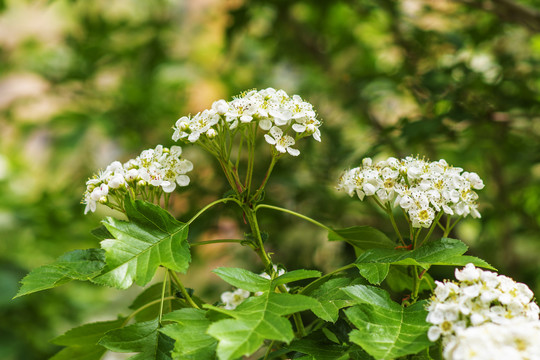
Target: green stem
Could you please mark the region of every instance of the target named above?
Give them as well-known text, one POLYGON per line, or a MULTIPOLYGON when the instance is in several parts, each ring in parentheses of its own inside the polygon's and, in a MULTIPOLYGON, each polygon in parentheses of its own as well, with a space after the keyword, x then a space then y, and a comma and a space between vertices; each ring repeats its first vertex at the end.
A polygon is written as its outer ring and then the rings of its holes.
POLYGON ((229 201, 233 201, 237 203, 239 205, 241 205, 239 201, 237 199, 233 198, 222 198, 212 202, 204 207, 189 220, 186 223, 186 225, 189 225, 202 214, 207 210, 215 205, 219 204, 220 203, 225 203, 229 201))
POLYGON ((397 224, 393 215, 393 212, 391 207, 389 203, 387 207, 386 206, 386 211, 390 218, 391 223, 394 230, 398 236, 403 246, 407 246, 406 245, 402 236, 397 226, 397 224))
POLYGON ((167 286, 168 275, 168 271, 165 272, 165 274, 162 289, 161 299, 159 315, 159 323, 161 323, 163 312, 164 303, 166 284, 167 286))
POLYGON ((178 299, 174 296, 170 296, 162 299, 158 299, 150 302, 142 306, 130 314, 124 321, 121 326, 122 327, 126 326, 132 318, 142 311, 150 307, 163 301, 166 301, 178 299))
POLYGON ((418 244, 418 248, 419 247, 425 242, 429 239, 433 232, 437 224, 443 213, 443 211, 440 211, 437 215, 432 224, 428 232, 422 241, 418 244))
POLYGON ((265 251, 263 242, 259 226, 257 221, 256 214, 256 210, 253 210, 247 206, 243 206, 244 212, 248 221, 249 225, 256 240, 257 241, 255 250, 263 262, 265 268, 270 276, 273 276, 273 271, 272 262, 265 251))
POLYGON ((190 244, 190 247, 198 246, 202 245, 206 245, 218 243, 242 243, 246 241, 247 240, 239 239, 215 239, 217 240, 202 241, 190 244))
POLYGON ((272 348, 275 342, 275 340, 273 340, 269 345, 266 352, 265 353, 264 358, 263 356, 263 360, 267 360, 269 355, 270 355, 272 348))
POLYGON ((260 195, 264 189, 269 178, 278 159, 279 158, 274 155, 273 154, 271 162, 268 168, 264 178, 261 184, 251 199, 252 201, 254 200, 256 201, 260 196, 260 195))
POLYGON ((179 288, 182 294, 186 300, 193 308, 200 309, 200 308, 193 300, 190 296, 180 280, 177 274, 173 271, 169 270, 169 272, 176 284, 179 288))
POLYGON ((462 216, 458 218, 447 230, 443 235, 443 237, 447 237, 455 226, 456 226, 458 222, 460 222, 463 218, 462 216))
POLYGON ((335 270, 313 281, 304 287, 299 293, 300 294, 308 294, 312 289, 317 287, 321 283, 325 282, 327 278, 328 278, 338 273, 349 269, 355 267, 355 265, 354 264, 350 264, 335 270))
POLYGON ((414 304, 416 302, 418 298, 418 294, 420 285, 420 281, 419 277, 418 268, 417 266, 413 266, 413 291, 411 297, 411 298, 414 304))
POLYGON ((266 208, 275 210, 290 214, 296 216, 314 224, 328 231, 333 231, 331 228, 311 218, 299 213, 287 209, 265 204, 258 204, 254 209, 255 213, 258 209, 262 208, 266 208))
MULTIPOLYGON (((268 274, 273 278, 274 276, 274 270, 272 262, 265 250, 261 234, 256 215, 256 210, 250 208, 246 205, 243 207, 249 224, 253 234, 254 234, 257 241, 257 247, 255 250, 261 259, 263 263, 268 274)), ((303 323, 301 317, 299 313, 294 313, 293 317, 297 330, 297 336, 301 338, 301 337, 305 336, 305 332, 303 323)), ((288 293, 288 291, 283 284, 277 288, 283 293, 288 293)))

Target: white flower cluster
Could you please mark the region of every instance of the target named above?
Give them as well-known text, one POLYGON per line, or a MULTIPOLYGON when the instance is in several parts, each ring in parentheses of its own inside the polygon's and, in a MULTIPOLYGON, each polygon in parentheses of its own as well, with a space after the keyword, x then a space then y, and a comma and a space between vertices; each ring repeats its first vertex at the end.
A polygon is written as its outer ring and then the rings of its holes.
POLYGON ((519 329, 522 324, 531 322, 530 328, 535 330, 536 335, 540 334, 539 307, 533 300, 534 293, 524 284, 516 282, 508 277, 476 268, 473 264, 469 264, 461 270, 456 270, 455 275, 458 282, 436 282, 437 286, 428 306, 428 314, 426 321, 432 324, 428 332, 428 338, 433 342, 443 336, 444 354, 446 359, 519 359, 523 357, 484 357, 485 352, 477 355, 480 357, 470 357, 462 354, 468 354, 479 346, 488 348, 487 343, 492 343, 496 346, 500 346, 501 353, 530 349, 526 342, 514 342, 510 344, 513 349, 507 349, 505 344, 508 339, 500 339, 499 335, 491 337, 493 333, 507 332, 508 337, 522 338, 523 333, 519 329), (471 343, 471 338, 477 338, 477 345, 471 343), (484 337, 482 341, 478 341, 478 337, 484 337))
POLYGON ((292 147, 299 138, 312 135, 316 141, 321 141, 319 128, 321 124, 311 104, 302 100, 298 95, 289 96, 285 91, 268 88, 260 91, 252 90, 242 94, 231 101, 219 100, 214 102, 211 109, 207 109, 191 117, 184 116, 177 120, 172 138, 176 141, 180 139, 193 143, 205 138, 211 140, 225 131, 238 129, 247 124, 256 122, 261 129, 268 132, 264 137, 269 144, 273 145, 276 151, 280 153, 288 153, 294 156, 299 155, 299 150, 292 147), (292 129, 292 136, 286 133, 292 129))
POLYGON ((460 168, 451 166, 443 159, 432 162, 413 157, 407 157, 401 160, 391 157, 386 160, 374 164, 370 158, 363 159, 362 166, 348 170, 340 177, 337 188, 345 191, 351 196, 356 193, 361 201, 366 196, 375 196, 380 202, 392 204, 394 207, 399 206, 407 213, 414 228, 430 227, 438 212, 442 211, 448 215, 466 216, 470 214, 476 218, 480 217, 476 202, 478 195, 474 190, 481 190, 484 186, 483 182, 475 172, 465 172, 460 168))
MULTIPOLYGON (((228 291, 221 294, 221 301, 224 305, 224 309, 233 310, 239 305, 246 299, 250 296, 250 292, 246 290, 241 289, 237 289, 232 292, 228 291)), ((273 265, 274 270, 278 276, 284 275, 286 271, 282 268, 278 269, 277 265, 273 265)), ((264 272, 258 275, 266 279, 271 280, 271 276, 264 272)), ((263 294, 263 292, 255 292, 253 296, 259 296, 263 294)), ((289 289, 286 285, 287 292, 289 289)))
POLYGON ((110 201, 109 196, 117 196, 122 197, 128 187, 139 189, 144 186, 149 186, 158 187, 166 193, 171 193, 177 186, 187 186, 190 181, 189 177, 185 174, 193 169, 193 165, 189 160, 181 159, 182 148, 178 146, 173 146, 169 149, 159 145, 154 149, 145 150, 136 158, 130 160, 123 164, 118 161, 112 163, 105 169, 86 182, 87 187, 82 202, 86 205, 85 214, 90 211, 94 212, 98 202, 106 204, 110 201))
POLYGON ((443 355, 446 360, 525 360, 540 359, 540 321, 527 321, 520 319, 516 319, 511 321, 503 326, 498 324, 491 323, 487 323, 477 327, 471 327, 464 330, 457 334, 454 339, 445 346, 443 355))

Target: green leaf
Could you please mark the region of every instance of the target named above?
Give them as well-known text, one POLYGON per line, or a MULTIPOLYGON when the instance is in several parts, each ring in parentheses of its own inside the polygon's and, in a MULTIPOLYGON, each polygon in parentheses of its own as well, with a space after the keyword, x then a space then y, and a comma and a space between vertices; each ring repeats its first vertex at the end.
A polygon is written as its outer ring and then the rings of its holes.
POLYGON ((410 354, 414 354, 432 345, 426 335, 430 325, 425 321, 427 314, 425 307, 425 301, 418 302, 408 307, 403 307, 391 300, 389 294, 382 289, 366 285, 355 285, 343 289, 358 305, 345 310, 346 316, 357 328, 350 333, 350 340, 360 346, 372 356, 378 359, 391 359, 410 354))
POLYGON ((331 241, 345 241, 360 249, 371 249, 375 248, 388 249, 392 249, 396 246, 394 242, 387 237, 384 233, 370 226, 355 226, 353 227, 338 229, 332 229, 328 234, 328 239, 331 241))
POLYGON ((120 319, 110 321, 98 322, 86 324, 72 329, 50 341, 54 344, 64 346, 85 345, 96 345, 102 337, 109 331, 121 327, 125 319, 120 318, 120 319))
POLYGON ((358 268, 361 275, 372 284, 379 285, 387 276, 389 272, 390 266, 389 264, 369 263, 358 263, 354 265, 358 268))
POLYGON ((107 350, 103 347, 99 346, 72 346, 63 349, 50 358, 50 360, 71 360, 75 359, 80 360, 100 360, 103 356, 107 350))
POLYGON ((348 278, 336 278, 328 281, 315 290, 312 294, 312 297, 319 301, 319 304, 310 310, 318 317, 329 322, 336 322, 339 315, 339 309, 354 305, 354 303, 347 294, 342 291, 342 288, 353 284, 355 280, 348 278))
POLYGON ((305 296, 270 292, 266 291, 260 296, 248 298, 233 311, 206 305, 205 307, 231 316, 234 319, 226 319, 213 323, 208 330, 208 334, 219 340, 217 349, 218 359, 223 360, 235 359, 243 356, 249 356, 263 344, 265 339, 289 343, 294 336, 291 324, 284 316, 315 307, 319 303, 315 299, 305 296))
POLYGON ((212 271, 221 278, 228 283, 238 288, 243 289, 247 291, 253 292, 262 291, 268 290, 271 281, 247 270, 239 268, 229 268, 221 267, 212 271))
POLYGON ((77 250, 66 253, 58 258, 54 263, 39 267, 32 271, 21 280, 21 287, 15 298, 35 292, 52 288, 64 284, 73 280, 88 280, 99 274, 101 270, 105 265, 105 258, 104 251, 100 249, 87 249, 85 250, 77 250))
POLYGON ((302 269, 298 270, 294 270, 286 273, 280 276, 273 280, 272 286, 275 287, 292 282, 312 278, 317 278, 321 276, 321 272, 314 270, 307 270, 302 269))
POLYGON ((188 268, 191 257, 187 240, 188 226, 178 221, 166 211, 156 205, 126 197, 125 208, 129 221, 123 221, 108 217, 103 223, 109 232, 113 235, 115 239, 106 239, 101 242, 102 248, 105 249, 107 266, 99 276, 92 280, 97 283, 122 289, 130 287, 134 281, 141 286, 146 285, 153 277, 157 269, 161 265, 169 269, 179 272, 185 272, 188 268))
POLYGON ((215 353, 217 345, 217 340, 206 333, 211 323, 205 316, 206 312, 202 310, 190 308, 186 308, 166 314, 163 318, 164 321, 172 321, 176 323, 165 326, 159 331, 176 341, 172 354, 174 359, 197 360, 210 360, 215 359, 215 353))
POLYGON ((312 359, 319 360, 346 360, 350 359, 347 348, 339 345, 320 341, 318 338, 317 340, 311 339, 303 339, 292 342, 287 348, 301 353, 308 355, 310 355, 312 359))
POLYGON ((101 226, 97 228, 92 230, 91 233, 93 235, 98 239, 101 241, 102 240, 114 238, 114 237, 107 229, 104 225, 101 225, 101 226))
POLYGON ((160 322, 156 319, 145 322, 141 322, 119 329, 108 332, 98 343, 111 351, 125 353, 135 352, 140 353, 129 359, 136 360, 171 360, 170 353, 174 345, 173 340, 158 331, 160 322))
MULTIPOLYGON (((412 276, 408 273, 408 268, 401 266, 391 266, 388 276, 386 279, 386 284, 392 292, 398 293, 412 291, 414 286, 414 280, 412 276)), ((431 291, 435 287, 434 280, 428 272, 425 272, 422 277, 419 290, 420 292, 427 291, 431 291)))
POLYGON ((116 320, 92 323, 83 325, 70 330, 64 334, 50 341, 57 345, 68 346, 55 355, 50 359, 59 360, 70 360, 74 359, 93 360, 99 360, 107 350, 98 344, 99 340, 109 331, 116 329, 122 326, 124 319, 121 318, 116 320))
MULTIPOLYGON (((470 262, 478 266, 496 270, 485 261, 474 257, 461 255, 467 251, 468 247, 464 243, 459 240, 447 238, 443 238, 428 243, 414 250, 410 251, 398 249, 371 249, 366 251, 358 257, 355 263, 361 272, 366 270, 365 264, 404 265, 413 265, 428 269, 432 265, 451 265, 455 266, 464 265, 470 262)), ((367 280, 378 280, 382 281, 386 276, 383 272, 367 280)))

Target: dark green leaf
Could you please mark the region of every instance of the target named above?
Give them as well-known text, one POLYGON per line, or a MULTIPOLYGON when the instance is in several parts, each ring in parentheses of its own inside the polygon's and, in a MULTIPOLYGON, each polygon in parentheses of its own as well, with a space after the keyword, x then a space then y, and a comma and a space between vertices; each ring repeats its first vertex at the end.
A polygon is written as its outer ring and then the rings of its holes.
POLYGON ((51 342, 57 345, 67 346, 82 345, 96 345, 102 337, 109 331, 121 327, 124 319, 120 318, 120 319, 110 321, 98 322, 86 324, 72 329, 68 331, 64 334, 52 340, 51 342))
POLYGON ((175 340, 175 345, 172 355, 174 359, 197 360, 211 360, 215 358, 215 353, 217 345, 217 340, 206 333, 211 323, 205 316, 206 311, 190 308, 186 308, 166 314, 163 318, 164 321, 172 321, 176 324, 167 325, 159 331, 175 340))
POLYGON ((236 359, 242 356, 249 356, 263 344, 265 339, 289 343, 294 336, 290 322, 282 316, 316 307, 318 303, 315 299, 305 296, 280 293, 273 293, 266 291, 261 296, 248 298, 233 311, 206 305, 206 307, 230 316, 234 319, 221 320, 210 325, 207 333, 219 340, 217 353, 220 360, 236 359))
POLYGON ((107 228, 103 225, 101 225, 101 226, 97 228, 92 230, 91 233, 93 235, 101 241, 102 240, 111 239, 115 237, 107 230, 107 228))
MULTIPOLYGON (((464 265, 470 262, 478 266, 493 269, 489 264, 480 259, 469 256, 461 255, 466 252, 468 248, 464 243, 459 240, 446 238, 443 238, 438 240, 430 242, 416 249, 411 251, 396 249, 371 249, 366 251, 358 257, 355 263, 361 272, 365 269, 366 264, 403 265, 412 265, 419 266, 426 269, 433 265, 464 265)), ((383 272, 378 274, 378 280, 382 281, 386 276, 383 272)))
POLYGON ((130 359, 137 360, 171 360, 170 353, 173 347, 173 340, 158 331, 160 322, 156 319, 151 321, 136 323, 126 327, 108 332, 98 343, 111 351, 126 353, 134 352, 139 353, 130 359))
POLYGON ((319 271, 311 270, 304 270, 303 269, 299 270, 289 271, 273 280, 272 285, 274 287, 296 281, 312 278, 317 278, 321 276, 321 274, 319 271))
POLYGON ((222 267, 216 269, 212 271, 221 278, 228 283, 238 288, 243 289, 247 291, 254 292, 268 290, 270 284, 270 280, 262 277, 261 276, 244 269, 238 268, 228 268, 222 267))
POLYGON ((365 285, 355 285, 343 289, 358 305, 345 310, 346 316, 357 328, 350 333, 350 340, 359 345, 372 356, 378 359, 391 359, 410 354, 414 354, 432 345, 426 335, 430 325, 425 321, 427 314, 424 301, 418 302, 408 307, 403 307, 391 300, 389 294, 382 289, 365 285))
POLYGON ((20 281, 22 285, 15 297, 26 295, 35 292, 55 287, 64 284, 73 280, 88 280, 99 274, 101 270, 105 265, 105 258, 104 251, 100 249, 88 249, 84 250, 77 250, 69 252, 61 256, 53 263, 35 269, 20 281))
POLYGON ((166 211, 156 205, 137 200, 133 201, 126 196, 125 207, 129 222, 108 218, 103 222, 109 232, 114 235, 114 239, 103 240, 101 244, 106 253, 107 266, 99 276, 93 280, 97 283, 123 289, 129 288, 134 281, 142 287, 152 279, 157 269, 161 265, 169 269, 179 272, 186 272, 191 258, 187 240, 188 226, 178 221, 166 211))
MULTIPOLYGON (((163 283, 159 282, 150 286, 140 293, 129 307, 131 310, 136 310, 153 301, 156 303, 145 308, 137 313, 135 319, 139 322, 148 321, 157 317, 159 313, 161 305, 160 302, 155 302, 161 299, 162 293, 163 283)), ((164 309, 171 309, 175 310, 185 306, 182 300, 172 299, 174 300, 165 300, 164 305, 164 309)), ((176 289, 171 283, 173 295, 176 291, 176 289)))
POLYGON ((345 241, 358 248, 363 250, 376 248, 387 249, 392 249, 396 246, 394 242, 387 237, 384 233, 370 226, 356 226, 342 229, 333 229, 329 231, 328 238, 331 241, 345 241))
POLYGON ((359 270, 360 274, 372 284, 378 285, 385 279, 389 272, 390 264, 381 263, 383 264, 377 263, 357 263, 356 266, 359 270))
POLYGON ((336 278, 328 281, 322 285, 312 293, 312 297, 318 300, 320 304, 310 309, 314 314, 325 321, 334 322, 338 319, 339 309, 349 306, 352 306, 354 303, 347 294, 342 291, 343 287, 349 286, 354 283, 354 280, 349 278, 336 278))

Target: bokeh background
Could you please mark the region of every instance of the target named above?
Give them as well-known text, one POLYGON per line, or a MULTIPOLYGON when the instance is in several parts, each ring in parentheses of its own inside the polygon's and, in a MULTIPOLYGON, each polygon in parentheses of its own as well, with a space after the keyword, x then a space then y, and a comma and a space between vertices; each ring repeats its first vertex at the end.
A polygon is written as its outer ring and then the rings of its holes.
MULTIPOLYGON (((363 157, 421 155, 433 160, 440 158, 481 175, 487 187, 480 192, 481 220, 462 220, 452 235, 470 244, 470 253, 486 259, 503 273, 527 284, 540 295, 540 2, 536 0, 337 0, 265 1, 231 0, 137 1, 133 0, 53 1, 1 0, 0 11, 0 359, 45 359, 59 350, 47 340, 82 322, 111 319, 126 309, 140 289, 135 287, 126 293, 83 283, 72 283, 56 289, 13 300, 20 279, 33 268, 53 261, 66 251, 99 246, 90 232, 109 211, 102 208, 96 213, 84 216, 80 201, 87 177, 114 160, 125 161, 158 144, 171 145, 172 125, 180 116, 201 111, 220 98, 228 99, 246 89, 272 87, 298 94, 315 106, 323 122, 321 144, 306 139, 300 143, 300 158, 287 157, 278 164, 267 190, 267 202, 301 212, 334 227, 370 224, 382 229, 390 228, 376 208, 334 190, 341 171, 359 164, 363 157)), ((351 250, 343 244, 327 242, 325 232, 289 215, 261 210, 261 225, 270 235, 267 245, 276 261, 291 269, 305 267, 328 271, 352 259, 351 250)), ((261 266, 251 253, 235 244, 196 248, 193 267, 185 279, 206 301, 215 301, 225 286, 207 272, 216 266, 237 264, 261 272, 261 266)), ((184 146, 185 155, 195 163, 191 186, 173 197, 174 215, 185 220, 228 189, 213 160, 197 148, 184 146)), ((190 228, 190 240, 238 237, 246 230, 238 213, 223 206, 207 213, 190 228)), ((435 271, 437 277, 452 277, 451 268, 435 271)), ((268 160, 261 152, 259 167, 265 167, 268 160)))

